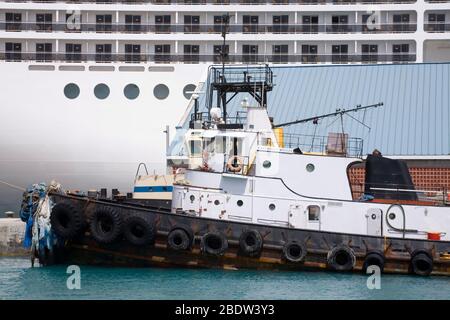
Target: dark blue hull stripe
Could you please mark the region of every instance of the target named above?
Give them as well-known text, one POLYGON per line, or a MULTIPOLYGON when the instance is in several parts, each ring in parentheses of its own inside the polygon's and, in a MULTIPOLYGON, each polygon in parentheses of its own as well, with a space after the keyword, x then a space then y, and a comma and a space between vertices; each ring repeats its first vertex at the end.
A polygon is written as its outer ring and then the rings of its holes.
POLYGON ((173 186, 136 186, 138 187, 134 187, 134 192, 172 192, 173 188, 173 186))

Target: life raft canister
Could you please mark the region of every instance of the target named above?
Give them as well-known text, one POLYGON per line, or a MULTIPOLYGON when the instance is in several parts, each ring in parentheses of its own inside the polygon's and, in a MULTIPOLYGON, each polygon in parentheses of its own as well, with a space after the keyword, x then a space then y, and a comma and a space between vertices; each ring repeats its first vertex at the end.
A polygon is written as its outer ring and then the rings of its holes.
POLYGON ((375 266, 379 267, 381 272, 383 272, 384 268, 385 260, 384 255, 382 252, 378 251, 369 251, 366 255, 363 265, 363 272, 367 273, 367 269, 371 266, 375 266))
POLYGON ((83 218, 82 214, 76 207, 69 203, 65 202, 60 202, 55 205, 52 209, 50 218, 51 226, 55 233, 59 236, 66 239, 70 239, 78 235, 83 227, 83 218))
POLYGON ((156 233, 156 227, 152 217, 148 216, 138 215, 131 215, 125 219, 124 224, 124 231, 123 229, 124 236, 130 243, 137 246, 141 246, 149 244, 153 244, 155 239, 156 233))
POLYGON ((255 257, 260 255, 262 250, 263 244, 263 239, 261 235, 258 231, 254 230, 250 229, 252 230, 247 230, 243 231, 240 237, 239 241, 239 245, 241 253, 247 256, 251 257, 255 257))
POLYGON ((305 258, 307 254, 307 250, 305 245, 301 242, 295 241, 289 241, 283 248, 283 255, 286 260, 290 262, 298 263, 304 261, 305 258))
POLYGON ((218 255, 223 255, 224 253, 228 248, 228 242, 225 236, 220 232, 216 231, 206 233, 202 238, 201 241, 201 251, 208 254, 213 255, 220 256, 218 255))
POLYGON ((228 171, 233 172, 239 172, 242 170, 243 166, 243 161, 241 157, 237 156, 233 156, 228 159, 226 167, 227 167, 228 171))
POLYGON ((414 251, 411 255, 411 259, 410 266, 411 272, 412 272, 417 275, 426 276, 430 275, 433 269, 433 260, 431 255, 427 250, 421 249, 419 249, 414 251))
POLYGON ((341 244, 336 246, 328 252, 327 259, 328 266, 332 269, 338 271, 350 271, 354 268, 356 261, 356 257, 352 249, 346 245, 341 244))
POLYGON ((194 238, 193 233, 189 227, 181 226, 176 226, 171 229, 168 235, 167 242, 168 247, 173 250, 182 251, 191 249, 193 242, 194 238))
POLYGON ((123 223, 121 215, 115 210, 110 208, 98 208, 94 213, 90 224, 90 228, 91 234, 95 240, 101 243, 108 244, 113 242, 118 239, 122 232, 123 227, 123 223))

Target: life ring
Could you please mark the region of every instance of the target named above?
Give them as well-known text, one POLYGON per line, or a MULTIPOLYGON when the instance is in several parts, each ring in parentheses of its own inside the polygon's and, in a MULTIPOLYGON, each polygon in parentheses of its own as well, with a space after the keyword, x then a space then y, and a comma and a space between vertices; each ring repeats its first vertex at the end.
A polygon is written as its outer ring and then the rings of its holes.
POLYGON ((353 250, 349 247, 345 245, 338 245, 328 252, 327 259, 328 266, 332 269, 338 271, 350 271, 354 268, 356 261, 356 257, 353 250))
POLYGON ((156 232, 155 224, 149 217, 145 217, 141 215, 132 215, 125 219, 124 224, 124 229, 123 231, 125 239, 132 244, 137 246, 141 246, 154 243, 156 232))
POLYGON ((377 266, 379 267, 381 272, 382 272, 384 268, 385 260, 383 253, 382 253, 378 251, 371 251, 369 252, 368 252, 365 258, 363 265, 363 272, 367 273, 367 269, 371 266, 377 266))
POLYGON ((430 275, 433 269, 433 261, 432 257, 428 251, 421 249, 414 251, 411 256, 412 256, 410 267, 412 272, 417 275, 426 276, 430 275))
POLYGON ((227 164, 226 166, 228 171, 233 172, 239 172, 242 170, 243 166, 243 162, 240 156, 233 156, 228 159, 227 164), (236 164, 234 163, 235 161, 236 163, 236 164))
POLYGON ((258 231, 254 230, 245 230, 241 235, 239 241, 240 252, 247 256, 252 257, 259 256, 261 253, 263 245, 263 239, 261 235, 258 231))
POLYGON ((78 235, 83 227, 83 218, 82 214, 76 207, 69 203, 65 202, 61 202, 56 204, 52 209, 50 218, 51 226, 55 233, 59 236, 66 239, 70 239, 78 235))
POLYGON ((169 232, 167 240, 168 247, 173 250, 181 251, 185 251, 190 249, 192 245, 193 241, 193 237, 184 228, 176 227, 169 232))
POLYGON ((100 243, 106 244, 114 242, 119 236, 122 232, 123 226, 122 218, 120 214, 116 210, 109 208, 100 208, 95 211, 90 224, 90 228, 91 234, 96 241, 100 243))
POLYGON ((219 256, 219 255, 223 255, 224 253, 228 248, 228 242, 226 238, 222 233, 215 231, 211 232, 209 232, 204 235, 201 240, 201 248, 202 252, 212 255, 219 256))
POLYGON ((305 258, 307 254, 307 250, 305 245, 303 243, 296 241, 289 241, 283 248, 283 255, 286 260, 290 262, 297 263, 304 261, 305 258))

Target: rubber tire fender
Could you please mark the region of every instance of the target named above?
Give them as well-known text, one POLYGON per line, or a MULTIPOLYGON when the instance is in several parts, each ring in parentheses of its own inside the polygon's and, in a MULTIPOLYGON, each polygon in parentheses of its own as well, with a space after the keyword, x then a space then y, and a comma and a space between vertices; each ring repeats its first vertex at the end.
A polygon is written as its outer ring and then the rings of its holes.
POLYGON ((356 263, 356 257, 354 253, 353 249, 352 249, 346 245, 341 244, 336 246, 329 251, 327 255, 327 262, 329 267, 334 270, 339 271, 351 271, 354 267, 356 263))
POLYGON ((106 207, 97 209, 94 213, 92 219, 90 223, 90 229, 92 237, 98 242, 104 244, 108 244, 113 242, 117 240, 121 234, 123 229, 123 222, 122 217, 119 212, 111 208, 106 207))
POLYGON ((253 229, 244 230, 241 235, 239 239, 239 246, 241 253, 247 256, 251 257, 255 257, 260 255, 262 250, 263 244, 263 239, 261 235, 258 231, 253 229))
POLYGON ((130 243, 137 246, 145 246, 143 245, 153 244, 156 236, 156 227, 154 221, 150 217, 146 217, 142 215, 133 214, 129 216, 125 219, 124 224, 123 233, 126 240, 130 243))
POLYGON ((411 272, 417 275, 423 276, 427 276, 430 275, 433 270, 433 259, 431 255, 428 251, 423 249, 419 249, 414 251, 411 256, 412 256, 410 263, 411 272))
POLYGON ((75 206, 70 203, 66 202, 60 202, 53 206, 50 217, 51 226, 54 232, 59 236, 66 239, 71 239, 78 235, 81 231, 83 227, 83 215, 75 206))
POLYGON ((383 253, 379 251, 369 251, 366 255, 363 265, 363 272, 366 273, 369 266, 375 265, 379 267, 381 272, 384 270, 385 258, 383 253))
POLYGON ((184 251, 189 250, 192 246, 192 238, 187 231, 183 228, 173 228, 169 233, 167 239, 167 244, 170 249, 178 251, 184 251))
POLYGON ((218 256, 223 255, 228 248, 228 242, 225 236, 221 232, 217 231, 211 231, 213 232, 209 232, 202 236, 200 245, 201 247, 201 251, 208 254, 218 256))
POLYGON ((297 241, 290 241, 284 245, 283 250, 283 256, 287 261, 295 263, 298 263, 303 262, 307 254, 307 249, 304 243, 297 241))

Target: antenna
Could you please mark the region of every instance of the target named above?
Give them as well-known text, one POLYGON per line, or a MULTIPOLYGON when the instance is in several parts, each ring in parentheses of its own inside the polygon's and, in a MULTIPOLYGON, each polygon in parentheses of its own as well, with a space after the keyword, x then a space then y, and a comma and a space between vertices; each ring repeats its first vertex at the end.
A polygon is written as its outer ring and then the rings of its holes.
POLYGON ((313 121, 314 124, 317 124, 318 120, 321 119, 334 116, 340 116, 342 119, 342 116, 351 112, 357 112, 363 110, 365 110, 371 108, 376 108, 384 105, 383 104, 382 102, 374 104, 364 106, 358 105, 354 108, 346 110, 347 109, 336 109, 336 111, 335 112, 322 115, 303 119, 293 121, 279 124, 278 125, 274 125, 273 128, 285 127, 291 125, 313 121))

